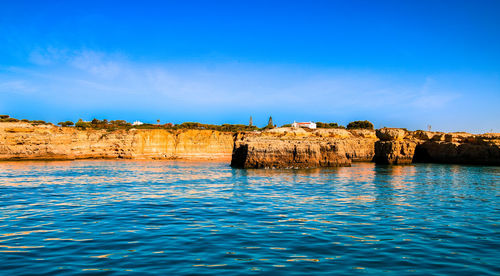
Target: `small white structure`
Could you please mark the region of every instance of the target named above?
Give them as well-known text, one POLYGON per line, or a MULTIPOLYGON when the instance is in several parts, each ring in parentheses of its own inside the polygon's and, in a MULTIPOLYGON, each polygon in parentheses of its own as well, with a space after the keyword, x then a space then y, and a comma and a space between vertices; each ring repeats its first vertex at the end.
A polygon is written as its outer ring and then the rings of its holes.
POLYGON ((316 129, 316 123, 312 122, 295 122, 294 120, 294 124, 293 122, 292 127, 296 128, 303 127, 309 128, 312 129, 316 129))
POLYGON ((140 121, 135 121, 135 123, 134 121, 132 125, 134 126, 143 125, 144 123, 140 121))

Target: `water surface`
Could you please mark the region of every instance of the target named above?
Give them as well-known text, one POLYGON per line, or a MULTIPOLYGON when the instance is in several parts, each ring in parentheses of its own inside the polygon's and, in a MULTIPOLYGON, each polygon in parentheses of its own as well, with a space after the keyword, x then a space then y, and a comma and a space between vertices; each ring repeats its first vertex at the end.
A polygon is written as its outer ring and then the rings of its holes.
POLYGON ((422 164, 406 166, 379 166, 369 163, 358 163, 348 168, 301 170, 248 170, 232 169, 225 163, 118 161, 71 161, 65 162, 0 162, 0 273, 5 275, 98 273, 107 274, 273 274, 380 274, 483 274, 498 275, 500 271, 499 198, 500 167, 489 167, 422 164))

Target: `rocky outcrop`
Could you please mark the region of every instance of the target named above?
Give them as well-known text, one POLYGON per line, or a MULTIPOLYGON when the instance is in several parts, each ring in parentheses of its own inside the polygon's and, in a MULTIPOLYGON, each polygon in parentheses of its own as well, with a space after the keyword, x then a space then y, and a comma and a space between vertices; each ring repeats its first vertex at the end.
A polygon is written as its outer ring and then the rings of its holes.
POLYGON ((230 160, 234 142, 233 133, 228 133, 209 130, 190 130, 138 129, 110 131, 89 129, 85 130, 69 127, 58 127, 51 125, 44 125, 34 126, 28 123, 19 123, 0 123, 0 160, 56 160, 99 158, 153 159, 217 159, 230 160))
POLYGON ((352 161, 371 161, 374 154, 374 144, 376 140, 375 131, 363 130, 348 131, 344 129, 324 129, 312 130, 288 128, 279 128, 261 132, 241 133, 236 136, 231 165, 238 168, 305 168, 320 167, 349 166, 352 161))
POLYGON ((377 141, 375 144, 375 151, 374 162, 381 164, 408 164, 412 163, 417 143, 414 141, 396 141, 377 141))
POLYGON ((469 164, 500 165, 500 134, 484 134, 478 135, 466 133, 449 133, 422 131, 409 131, 402 129, 396 129, 385 128, 377 130, 376 134, 380 141, 375 142, 375 154, 374 161, 381 164, 407 164, 417 162, 445 163, 458 164, 469 164))
POLYGON ((382 164, 407 164, 412 163, 417 143, 414 139, 405 139, 408 135, 407 131, 403 129, 386 128, 376 130, 376 135, 380 140, 375 143, 375 151, 374 162, 382 164))

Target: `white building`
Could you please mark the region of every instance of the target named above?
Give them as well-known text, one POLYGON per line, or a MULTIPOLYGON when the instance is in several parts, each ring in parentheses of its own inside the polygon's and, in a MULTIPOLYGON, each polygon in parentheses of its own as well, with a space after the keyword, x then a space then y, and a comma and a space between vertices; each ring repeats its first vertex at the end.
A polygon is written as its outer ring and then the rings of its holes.
POLYGON ((294 120, 294 124, 293 122, 292 127, 296 128, 303 127, 309 128, 312 129, 316 129, 316 123, 312 122, 295 122, 294 120))
POLYGON ((135 121, 135 123, 134 121, 132 125, 136 126, 140 125, 143 125, 144 123, 140 121, 135 121))

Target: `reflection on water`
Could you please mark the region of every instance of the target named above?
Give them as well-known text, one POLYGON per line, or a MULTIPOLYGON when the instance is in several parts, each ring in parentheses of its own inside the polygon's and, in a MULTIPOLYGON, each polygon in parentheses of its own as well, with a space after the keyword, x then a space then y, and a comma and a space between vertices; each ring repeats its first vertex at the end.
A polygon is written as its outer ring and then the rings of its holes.
POLYGON ((488 167, 420 164, 408 166, 379 166, 369 163, 357 163, 351 167, 303 170, 234 170, 222 163, 150 161, 75 161, 71 162, 0 162, 0 270, 2 274, 107 272, 117 274, 139 273, 212 274, 312 273, 317 274, 387 273, 400 274, 498 274, 500 263, 497 257, 500 240, 498 233, 500 167, 488 167))

